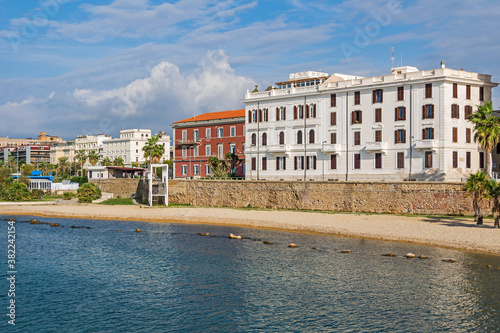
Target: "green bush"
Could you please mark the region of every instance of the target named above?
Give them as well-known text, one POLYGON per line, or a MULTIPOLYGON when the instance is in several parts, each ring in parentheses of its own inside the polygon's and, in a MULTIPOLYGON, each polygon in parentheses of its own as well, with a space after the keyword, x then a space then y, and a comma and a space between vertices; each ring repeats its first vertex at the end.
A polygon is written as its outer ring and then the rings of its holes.
POLYGON ((83 176, 81 177, 75 176, 70 179, 71 182, 77 183, 81 186, 86 183, 88 183, 88 178, 87 176, 83 176))
POLYGON ((33 189, 32 191, 31 189, 31 194, 33 199, 38 199, 44 195, 45 195, 45 191, 40 189, 33 189))
POLYGON ((25 183, 11 182, 5 182, 0 190, 0 198, 7 201, 26 201, 31 199, 31 193, 25 183))
POLYGON ((75 194, 71 192, 64 192, 63 195, 63 200, 71 200, 74 196, 75 198, 75 194))
POLYGON ((92 201, 97 199, 101 197, 102 195, 101 191, 98 186, 95 185, 91 183, 86 183, 84 184, 78 188, 77 192, 78 202, 82 203, 86 202, 87 203, 91 203, 92 201))

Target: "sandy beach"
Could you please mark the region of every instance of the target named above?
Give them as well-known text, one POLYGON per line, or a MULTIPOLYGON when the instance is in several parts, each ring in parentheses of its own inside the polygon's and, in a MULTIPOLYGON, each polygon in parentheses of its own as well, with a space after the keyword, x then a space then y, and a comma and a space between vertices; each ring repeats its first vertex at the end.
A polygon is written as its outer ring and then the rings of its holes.
POLYGON ((61 204, 39 205, 12 205, 0 205, 0 215, 34 215, 42 217, 62 217, 119 220, 137 220, 163 222, 230 225, 257 228, 264 228, 303 232, 326 234, 340 236, 392 241, 435 246, 500 255, 500 229, 493 229, 493 220, 486 220, 484 226, 476 226, 472 218, 422 217, 412 217, 392 215, 332 214, 313 212, 275 211, 200 207, 170 208, 135 206, 110 206, 94 204, 61 204))

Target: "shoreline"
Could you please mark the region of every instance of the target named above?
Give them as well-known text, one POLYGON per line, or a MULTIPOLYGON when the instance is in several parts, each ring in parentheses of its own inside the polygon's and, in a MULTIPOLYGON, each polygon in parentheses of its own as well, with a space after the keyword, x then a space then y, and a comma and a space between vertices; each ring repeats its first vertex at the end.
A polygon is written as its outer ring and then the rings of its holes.
POLYGON ((3 205, 0 210, 0 215, 30 215, 42 217, 115 220, 128 220, 167 223, 181 223, 219 225, 287 231, 292 232, 320 234, 334 236, 366 239, 432 246, 495 255, 500 255, 499 229, 493 229, 493 222, 486 221, 484 226, 476 226, 471 218, 422 217, 374 214, 334 213, 285 211, 277 210, 242 210, 235 208, 192 207, 177 207, 169 208, 138 206, 110 206, 94 204, 22 205, 3 205))

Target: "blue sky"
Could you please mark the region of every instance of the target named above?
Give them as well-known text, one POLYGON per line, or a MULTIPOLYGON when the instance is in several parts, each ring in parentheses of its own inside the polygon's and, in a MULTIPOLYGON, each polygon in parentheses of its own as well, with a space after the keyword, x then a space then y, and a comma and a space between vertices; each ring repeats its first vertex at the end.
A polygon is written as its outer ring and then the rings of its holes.
MULTIPOLYGON (((149 128, 156 132, 162 130, 171 133, 171 122, 205 112, 242 108, 241 100, 246 90, 258 84, 261 89, 288 78, 288 73, 306 70, 318 70, 366 76, 387 74, 391 68, 390 48, 395 47, 395 65, 401 63, 423 69, 437 69, 442 59, 448 67, 493 75, 493 81, 500 82, 500 39, 499 28, 500 0, 371 0, 325 1, 288 0, 282 1, 260 0, 183 0, 171 1, 149 0, 0 0, 0 136, 19 137, 36 137, 41 130, 70 140, 81 134, 105 133, 117 137, 121 128, 149 128)), ((493 92, 494 108, 500 108, 500 87, 493 92)))

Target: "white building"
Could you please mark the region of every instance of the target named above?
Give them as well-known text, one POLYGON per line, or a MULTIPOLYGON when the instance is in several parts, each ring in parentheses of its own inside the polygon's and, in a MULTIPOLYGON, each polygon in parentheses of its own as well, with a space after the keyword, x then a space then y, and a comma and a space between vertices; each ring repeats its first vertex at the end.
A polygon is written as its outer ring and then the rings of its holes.
MULTIPOLYGON (((103 150, 102 159, 107 157, 112 161, 119 157, 123 159, 125 166, 132 166, 132 163, 138 163, 139 165, 145 162, 144 153, 142 149, 147 143, 147 140, 152 137, 151 130, 147 129, 128 129, 120 131, 120 138, 110 139, 103 141, 103 150)), ((170 137, 163 132, 158 132, 159 140, 158 144, 162 144, 165 148, 165 152, 159 163, 169 159, 170 151, 170 137)))
POLYGON ((470 173, 475 172, 485 164, 485 155, 473 141, 473 126, 465 117, 477 110, 477 106, 491 100, 491 89, 499 84, 491 82, 491 76, 460 70, 446 69, 443 62, 440 69, 422 71, 410 66, 392 68, 390 75, 363 78, 350 75, 307 72, 291 74, 288 81, 277 83, 275 88, 266 91, 253 93, 247 92, 243 101, 246 105, 246 179, 325 180, 403 180, 408 179, 446 181, 460 181, 470 173))
MULTIPOLYGON (((95 136, 93 135, 80 135, 76 138, 75 143, 75 154, 78 154, 78 151, 84 150, 87 155, 92 151, 96 151, 102 158, 103 146, 103 142, 106 140, 111 139, 111 136, 103 134, 99 134, 95 136)), ((88 158, 85 164, 84 163, 84 168, 88 168, 90 165, 88 158)))
POLYGON ((72 163, 75 161, 75 145, 73 141, 73 144, 63 145, 58 145, 50 147, 50 163, 53 164, 58 164, 59 158, 63 157, 67 157, 67 162, 72 163))

